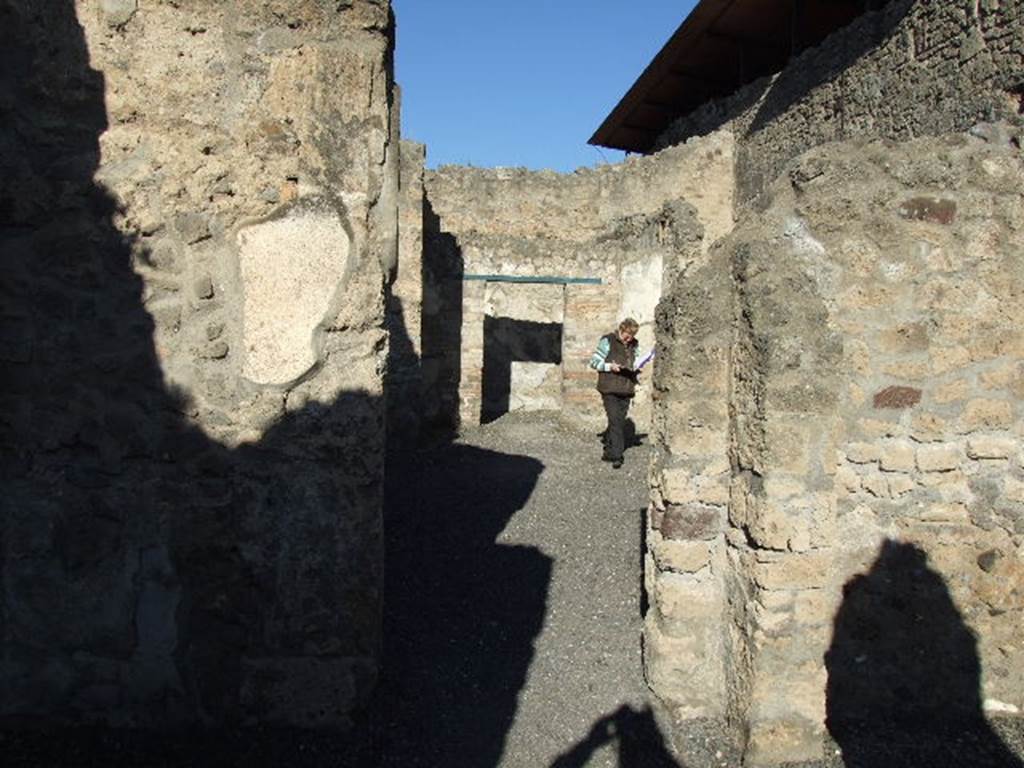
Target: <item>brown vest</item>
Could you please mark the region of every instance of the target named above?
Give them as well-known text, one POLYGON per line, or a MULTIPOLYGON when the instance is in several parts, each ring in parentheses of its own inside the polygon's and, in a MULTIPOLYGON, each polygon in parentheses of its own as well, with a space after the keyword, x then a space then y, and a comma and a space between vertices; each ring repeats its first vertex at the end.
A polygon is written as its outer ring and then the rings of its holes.
MULTIPOLYGON (((633 397, 635 392, 635 382, 633 376, 609 372, 598 372, 597 390, 603 394, 612 394, 629 397, 633 397)), ((603 337, 609 340, 609 350, 605 363, 616 363, 624 367, 630 368, 634 366, 637 343, 635 339, 627 346, 619 338, 617 333, 613 332, 603 337)))

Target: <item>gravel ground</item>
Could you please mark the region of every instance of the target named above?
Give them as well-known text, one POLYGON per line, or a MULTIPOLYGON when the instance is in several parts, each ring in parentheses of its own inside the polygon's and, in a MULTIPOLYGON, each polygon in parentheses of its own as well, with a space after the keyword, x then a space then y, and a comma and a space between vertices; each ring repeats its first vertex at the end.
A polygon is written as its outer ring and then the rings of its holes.
POLYGON ((649 765, 673 764, 655 761, 666 753, 647 707, 640 657, 641 520, 646 498, 647 447, 632 447, 619 471, 599 460, 601 447, 596 435, 567 431, 547 414, 511 415, 466 433, 455 443, 438 449, 395 455, 390 466, 386 520, 389 574, 385 620, 385 678, 381 689, 384 766, 616 766, 622 740, 644 751, 649 765))
MULTIPOLYGON (((715 768, 739 766, 724 748, 725 735, 695 726, 679 740, 688 757, 685 766, 671 758, 666 737, 656 722, 642 677, 640 656, 642 516, 646 498, 647 446, 632 447, 620 471, 600 462, 597 436, 565 430, 546 414, 514 415, 469 431, 454 443, 394 454, 389 461, 386 511, 385 672, 375 700, 354 734, 273 729, 164 734, 93 728, 27 730, 0 724, 0 768, 180 767, 395 768, 715 768)), ((823 760, 790 768, 1024 768, 1024 719, 1015 719, 942 733, 927 729, 897 732, 884 721, 849 730, 838 743, 828 739, 823 760)))

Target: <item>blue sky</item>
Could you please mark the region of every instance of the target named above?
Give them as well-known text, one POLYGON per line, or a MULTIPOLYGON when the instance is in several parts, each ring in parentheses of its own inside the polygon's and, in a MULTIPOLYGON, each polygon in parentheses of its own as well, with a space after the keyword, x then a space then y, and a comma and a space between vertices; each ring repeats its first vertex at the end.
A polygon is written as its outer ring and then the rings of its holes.
POLYGON ((621 160, 623 152, 593 148, 585 143, 694 6, 695 0, 402 0, 392 0, 397 22, 396 78, 402 89, 402 137, 426 143, 428 167, 451 163, 488 167, 513 166, 564 171, 621 160))

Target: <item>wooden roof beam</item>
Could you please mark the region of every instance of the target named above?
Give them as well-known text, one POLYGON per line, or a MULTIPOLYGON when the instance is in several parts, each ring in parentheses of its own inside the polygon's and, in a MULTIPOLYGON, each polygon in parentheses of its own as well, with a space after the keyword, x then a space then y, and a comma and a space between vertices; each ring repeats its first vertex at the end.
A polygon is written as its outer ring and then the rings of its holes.
POLYGON ((727 33, 716 30, 708 30, 707 35, 710 39, 732 44, 737 47, 745 49, 759 49, 775 53, 788 52, 790 41, 774 41, 768 38, 758 38, 727 33))

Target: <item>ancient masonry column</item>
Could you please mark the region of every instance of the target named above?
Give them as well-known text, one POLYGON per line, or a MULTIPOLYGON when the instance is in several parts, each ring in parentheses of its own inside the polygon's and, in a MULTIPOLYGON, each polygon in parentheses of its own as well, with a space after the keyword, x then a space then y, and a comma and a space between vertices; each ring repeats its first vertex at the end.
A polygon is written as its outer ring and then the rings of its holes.
POLYGON ((735 247, 733 269, 737 301, 737 340, 733 354, 732 449, 735 472, 731 490, 729 540, 730 582, 728 587, 733 646, 730 718, 743 725, 746 737, 745 762, 753 766, 820 759, 824 731, 826 670, 823 661, 830 634, 829 612, 835 517, 834 474, 837 373, 843 347, 838 333, 830 329, 828 313, 812 277, 802 271, 796 255, 780 256, 778 245, 755 241, 735 247))
POLYGON ((388 405, 388 440, 394 444, 414 442, 421 426, 423 411, 423 379, 421 365, 423 351, 422 328, 424 231, 423 226, 425 145, 402 140, 401 147, 399 210, 399 257, 397 270, 388 299, 389 348, 387 397, 388 405))
POLYGON ((596 374, 588 365, 599 338, 615 327, 615 314, 619 301, 610 299, 611 290, 607 285, 577 284, 565 284, 565 298, 562 345, 562 420, 577 428, 603 428, 604 412, 596 387, 596 374))
POLYGON ((731 287, 721 254, 714 253, 708 266, 691 270, 676 281, 658 307, 656 319, 658 354, 655 362, 653 442, 655 449, 651 470, 652 496, 648 519, 645 583, 650 602, 644 625, 644 657, 647 680, 667 708, 677 733, 676 747, 687 760, 685 736, 697 722, 721 733, 727 714, 727 665, 733 663, 725 617, 726 523, 729 494, 729 352, 732 341, 729 319, 732 313, 731 287))
POLYGON ((462 304, 461 358, 461 378, 459 384, 459 423, 462 427, 480 424, 482 400, 485 298, 487 282, 483 280, 470 280, 463 283, 462 304))

